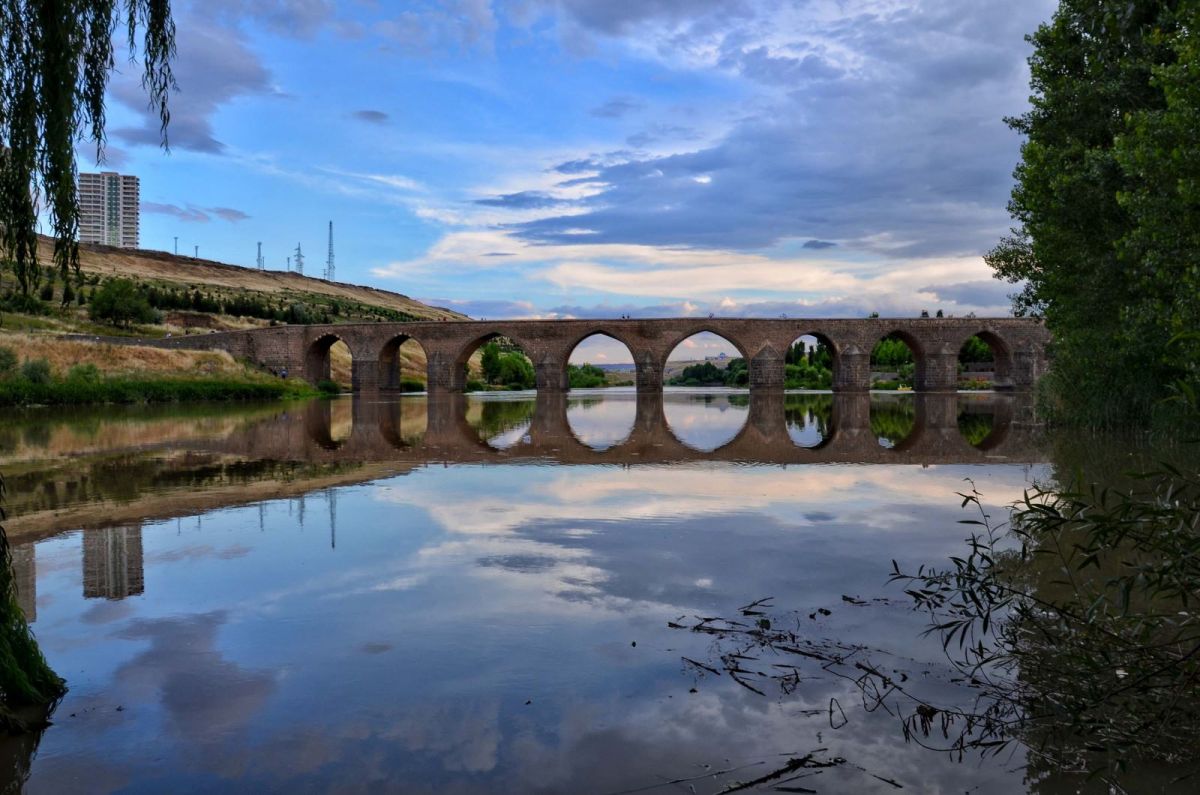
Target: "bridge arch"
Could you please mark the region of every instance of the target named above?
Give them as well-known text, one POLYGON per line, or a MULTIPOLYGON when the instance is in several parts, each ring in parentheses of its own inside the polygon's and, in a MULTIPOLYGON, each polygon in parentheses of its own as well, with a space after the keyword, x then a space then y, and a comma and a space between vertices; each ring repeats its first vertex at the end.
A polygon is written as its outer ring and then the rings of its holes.
POLYGON ((508 340, 517 348, 520 354, 529 364, 531 373, 527 388, 536 390, 536 364, 530 354, 530 347, 520 338, 500 328, 494 327, 486 332, 475 336, 463 345, 455 356, 449 381, 452 390, 458 392, 467 391, 468 381, 468 366, 473 355, 491 341, 508 340))
POLYGON ((789 345, 784 354, 784 389, 831 389, 838 379, 840 360, 839 347, 833 339, 822 331, 815 329, 801 332, 789 345), (824 375, 824 370, 828 370, 828 376, 824 375))
POLYGON ((977 344, 972 343, 976 339, 986 345, 991 357, 991 376, 990 380, 994 389, 1003 390, 1012 388, 1013 350, 1003 336, 990 329, 982 328, 971 334, 961 335, 953 341, 958 342, 958 357, 963 375, 969 378, 972 372, 986 372, 982 370, 972 370, 977 366, 987 361, 975 361, 977 344))
POLYGON ((381 390, 405 392, 423 391, 427 384, 427 373, 423 367, 406 373, 403 368, 405 359, 427 362, 428 356, 424 346, 414 337, 402 333, 388 339, 378 353, 377 358, 379 371, 378 376, 378 385, 381 390))
POLYGON ((354 355, 347 342, 341 335, 332 332, 328 332, 318 337, 306 346, 304 361, 304 378, 314 385, 322 381, 333 380, 334 372, 331 355, 335 346, 339 344, 345 348, 346 353, 350 358, 352 366, 354 355))
POLYGON ((893 328, 870 342, 871 387, 874 388, 874 373, 879 372, 893 372, 898 376, 897 380, 914 390, 921 390, 925 383, 926 358, 926 347, 918 336, 903 328, 893 328), (909 377, 905 371, 906 362, 902 357, 902 353, 896 349, 895 343, 901 343, 907 348, 912 368, 912 373, 909 377))
MULTIPOLYGON (((590 356, 580 349, 588 343, 613 343, 623 349, 624 354, 614 351, 617 355, 626 355, 633 375, 629 380, 632 384, 636 383, 637 362, 630 344, 619 335, 605 330, 597 330, 572 337, 565 347, 566 353, 563 377, 563 388, 587 388, 585 387, 573 387, 570 378, 570 367, 575 366, 613 364, 626 362, 613 362, 608 352, 600 352, 601 360, 591 362, 590 356)), ((607 386, 606 382, 596 386, 607 386)))
POLYGON ((706 334, 714 336, 731 347, 738 353, 738 357, 729 357, 730 359, 741 358, 745 364, 746 372, 746 382, 742 384, 726 384, 740 386, 749 387, 749 370, 751 359, 744 344, 732 336, 719 331, 714 327, 702 325, 687 330, 669 339, 663 347, 664 352, 660 367, 664 386, 667 380, 667 364, 679 348, 695 337, 706 334))

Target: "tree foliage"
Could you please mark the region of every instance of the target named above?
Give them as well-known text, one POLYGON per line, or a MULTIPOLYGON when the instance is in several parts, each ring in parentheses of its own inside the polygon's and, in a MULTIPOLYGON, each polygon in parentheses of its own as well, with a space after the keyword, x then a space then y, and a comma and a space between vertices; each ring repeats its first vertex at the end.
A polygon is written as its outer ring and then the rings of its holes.
POLYGON ((1174 381, 1195 371, 1196 347, 1168 344, 1180 331, 1195 327, 1200 317, 1200 149, 1196 139, 1200 56, 1200 4, 1195 0, 1062 0, 1054 18, 1031 35, 1031 110, 1007 123, 1025 137, 1009 209, 1018 226, 986 257, 999 276, 1025 285, 1014 301, 1018 314, 1042 314, 1055 337, 1054 363, 1046 395, 1058 418, 1098 425, 1144 421, 1174 381))
POLYGON ((156 321, 156 313, 149 304, 144 293, 138 290, 132 282, 126 279, 112 279, 105 282, 93 295, 89 308, 89 315, 94 320, 118 326, 126 327, 132 323, 148 323, 156 321))
POLYGON ((168 0, 0 0, 0 199, 0 250, 13 261, 19 288, 27 296, 38 287, 41 272, 37 266, 37 220, 43 205, 52 220, 55 243, 53 261, 65 279, 73 269, 78 276, 78 204, 76 186, 75 146, 80 139, 91 139, 101 160, 105 141, 105 94, 109 78, 115 67, 114 35, 119 28, 124 31, 131 60, 141 59, 143 88, 161 120, 164 146, 169 118, 168 95, 175 85, 170 65, 175 53, 175 29, 168 0))

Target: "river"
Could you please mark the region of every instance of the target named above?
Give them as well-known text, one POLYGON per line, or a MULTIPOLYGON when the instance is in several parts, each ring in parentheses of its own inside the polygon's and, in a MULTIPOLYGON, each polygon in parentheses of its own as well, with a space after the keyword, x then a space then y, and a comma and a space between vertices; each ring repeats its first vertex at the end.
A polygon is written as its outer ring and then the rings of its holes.
POLYGON ((561 793, 713 792, 766 775, 791 759, 811 759, 760 788, 829 793, 1086 791, 1086 782, 1031 774, 1024 749, 962 761, 904 740, 896 716, 873 706, 853 679, 811 660, 784 689, 725 675, 727 643, 684 628, 714 616, 789 622, 798 635, 938 689, 949 672, 939 642, 888 575, 961 553, 966 531, 958 493, 973 486, 996 517, 1077 448, 1045 439, 1024 399, 999 395, 838 397, 814 393, 762 399, 738 392, 670 390, 659 400, 617 388, 561 397, 522 393, 428 401, 423 395, 382 401, 10 412, 0 423, 0 464, 8 482, 9 530, 21 600, 49 662, 71 687, 44 733, 3 746, 5 775, 28 792, 368 791, 561 793), (769 597, 766 611, 739 609, 769 597))

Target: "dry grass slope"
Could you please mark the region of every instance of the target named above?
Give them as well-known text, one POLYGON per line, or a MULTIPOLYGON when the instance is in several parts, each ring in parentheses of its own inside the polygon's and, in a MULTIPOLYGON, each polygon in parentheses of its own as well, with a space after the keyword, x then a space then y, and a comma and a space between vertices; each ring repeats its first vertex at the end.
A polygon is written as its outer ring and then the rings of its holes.
MULTIPOLYGON (((107 277, 117 276, 184 286, 190 289, 199 286, 266 293, 275 296, 308 294, 326 296, 394 310, 429 319, 463 319, 463 314, 427 305, 401 294, 375 288, 359 286, 277 271, 260 271, 203 259, 173 255, 165 252, 123 249, 105 246, 80 245, 81 270, 107 277)), ((42 237, 38 255, 45 266, 51 265, 53 241, 42 237)))

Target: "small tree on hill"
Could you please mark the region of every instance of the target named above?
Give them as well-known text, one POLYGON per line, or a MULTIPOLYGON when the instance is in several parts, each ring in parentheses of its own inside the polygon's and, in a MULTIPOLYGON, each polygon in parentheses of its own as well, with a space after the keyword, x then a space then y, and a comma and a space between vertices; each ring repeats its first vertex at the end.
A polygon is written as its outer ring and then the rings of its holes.
POLYGON ((144 294, 136 288, 131 281, 124 279, 114 279, 106 282, 94 293, 89 306, 89 316, 94 320, 116 326, 126 327, 135 322, 144 323, 156 321, 156 313, 150 306, 144 294))

